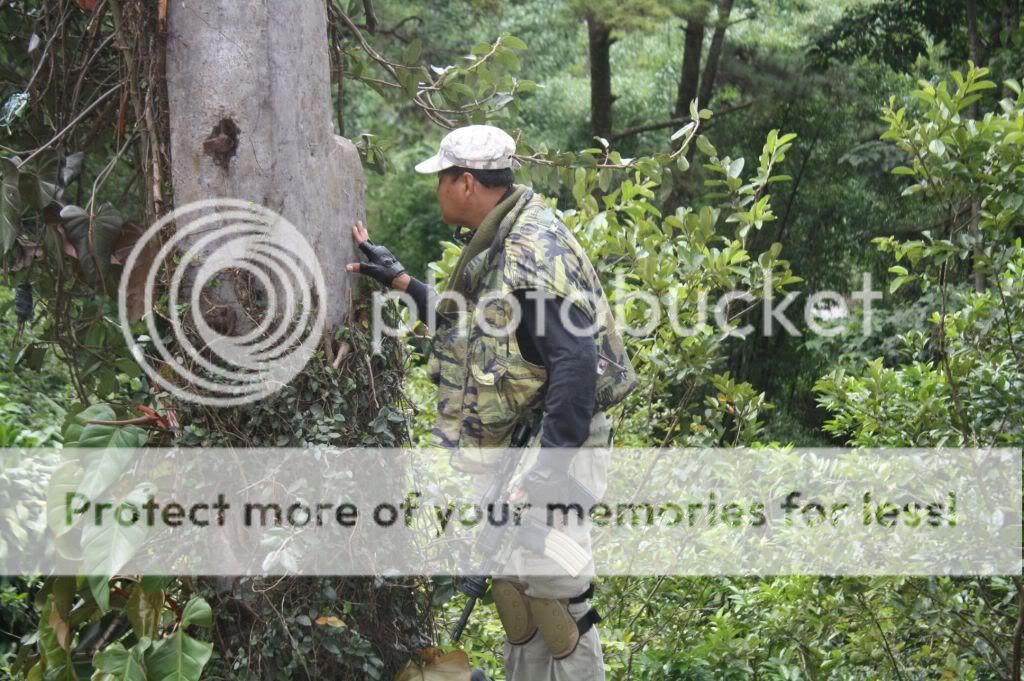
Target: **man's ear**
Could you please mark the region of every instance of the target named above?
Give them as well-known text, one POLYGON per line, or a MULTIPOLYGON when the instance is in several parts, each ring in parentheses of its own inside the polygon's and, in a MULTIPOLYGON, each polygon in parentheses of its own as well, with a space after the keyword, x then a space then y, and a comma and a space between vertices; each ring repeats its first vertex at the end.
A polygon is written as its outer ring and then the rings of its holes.
POLYGON ((470 173, 464 172, 459 178, 463 192, 467 197, 473 192, 474 186, 474 178, 470 173))

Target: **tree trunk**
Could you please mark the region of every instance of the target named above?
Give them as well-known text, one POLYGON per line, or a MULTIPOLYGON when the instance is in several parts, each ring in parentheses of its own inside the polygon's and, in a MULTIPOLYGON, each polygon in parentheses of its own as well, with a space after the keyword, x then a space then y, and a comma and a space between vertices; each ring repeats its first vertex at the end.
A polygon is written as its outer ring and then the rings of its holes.
POLYGON ((610 56, 610 48, 613 41, 610 36, 611 28, 592 16, 587 18, 591 88, 591 125, 592 135, 609 139, 612 135, 612 106, 615 98, 612 94, 610 56))
POLYGON ((328 330, 341 322, 351 308, 350 278, 343 265, 354 260, 349 225, 364 216, 364 181, 358 152, 348 140, 335 136, 332 121, 326 15, 323 3, 289 3, 287 9, 270 1, 243 3, 232 0, 173 0, 170 5, 166 72, 169 104, 172 174, 176 207, 201 199, 236 198, 251 201, 281 214, 303 234, 319 257, 325 279, 327 299, 319 302, 326 307, 328 330))
POLYGON ((701 107, 707 107, 711 100, 724 43, 725 34, 728 27, 734 0, 721 0, 718 7, 718 16, 700 85, 699 103, 701 107))
MULTIPOLYGON (((364 179, 359 155, 353 144, 333 132, 326 10, 324 2, 276 2, 272 0, 170 0, 166 63, 172 175, 176 210, 199 199, 242 199, 279 213, 308 241, 324 275, 325 297, 315 302, 325 311, 327 338, 352 311, 351 276, 343 266, 355 260, 350 228, 357 219, 364 219, 364 179)), ((287 644, 274 627, 287 627, 284 611, 336 609, 340 600, 359 608, 358 627, 385 665, 380 674, 393 674, 413 650, 427 643, 419 614, 415 586, 379 583, 372 578, 293 578, 251 582, 217 580, 215 640, 228 660, 232 651, 257 639, 260 631, 287 644), (337 595, 327 601, 322 588, 328 584, 337 595), (271 589, 281 606, 267 606, 271 589)), ((312 359, 294 380, 295 393, 313 398, 289 398, 280 391, 281 422, 291 423, 295 414, 302 414, 301 427, 342 414, 352 430, 331 445, 356 446, 378 412, 395 399, 393 386, 374 385, 373 372, 389 367, 394 358, 366 355, 343 369, 349 382, 342 382, 330 355, 312 359), (322 417, 311 410, 314 403, 322 409, 322 417), (354 383, 367 389, 344 390, 354 383)), ((274 446, 275 418, 243 410, 179 411, 211 430, 223 441, 236 446, 274 446)), ((235 333, 253 328, 241 279, 229 270, 218 274, 219 284, 209 296, 227 313, 235 333)), ((337 657, 325 653, 293 678, 355 678, 363 657, 342 658, 354 668, 339 668, 337 657)), ((392 475, 398 485, 401 477, 371 461, 352 469, 356 481, 392 475)), ((294 255, 294 243, 274 243, 294 255)), ((267 401, 262 413, 273 413, 274 401, 267 401)))
POLYGON ((1021 16, 1021 11, 1020 0, 1004 0, 1001 12, 1002 17, 1003 29, 1011 35, 1018 30, 1021 16))
MULTIPOLYGON (((977 66, 982 66, 982 61, 977 16, 977 0, 967 0, 968 44, 970 59, 977 66)), ((982 255, 982 249, 979 241, 974 248, 974 269, 973 276, 975 290, 980 293, 985 290, 985 280, 984 273, 979 270, 979 261, 982 255)), ((979 222, 980 218, 980 203, 975 199, 971 204, 970 232, 976 240, 980 240, 979 222)), ((978 119, 978 105, 975 101, 968 107, 968 116, 972 119, 978 119)))
MULTIPOLYGON (((1001 12, 1002 28, 1006 33, 1008 38, 1013 36, 1019 28, 1021 16, 1021 6, 1019 0, 1004 0, 1001 12)), ((1004 83, 1003 88, 1003 97, 1012 97, 1012 91, 1010 87, 1004 83)), ((1007 42, 1012 46, 1012 42, 1007 42)))
POLYGON ((977 67, 981 62, 980 43, 977 20, 977 4, 976 0, 967 0, 967 5, 966 9, 968 26, 968 43, 969 57, 977 67))
POLYGON ((706 10, 700 9, 694 11, 686 20, 684 48, 684 52, 674 117, 679 118, 686 118, 689 114, 690 102, 697 97, 700 72, 700 66, 705 28, 706 10))

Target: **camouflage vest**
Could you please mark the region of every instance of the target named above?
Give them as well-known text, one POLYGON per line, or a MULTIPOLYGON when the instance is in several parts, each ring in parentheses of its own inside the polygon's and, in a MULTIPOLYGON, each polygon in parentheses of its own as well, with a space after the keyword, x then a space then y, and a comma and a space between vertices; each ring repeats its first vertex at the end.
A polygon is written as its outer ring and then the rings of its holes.
POLYGON ((501 221, 491 246, 466 263, 461 283, 449 282, 449 289, 458 288, 466 292, 466 309, 443 315, 439 306, 429 373, 439 388, 437 417, 432 434, 432 445, 452 449, 452 466, 468 472, 485 472, 496 463, 502 452, 486 449, 506 446, 513 427, 523 418, 538 424, 542 412, 547 370, 526 360, 520 352, 511 321, 515 321, 509 301, 516 290, 534 289, 575 302, 591 320, 597 320, 595 338, 598 352, 596 410, 605 410, 618 403, 637 386, 636 374, 625 351, 596 271, 574 236, 537 194, 528 189, 501 221))

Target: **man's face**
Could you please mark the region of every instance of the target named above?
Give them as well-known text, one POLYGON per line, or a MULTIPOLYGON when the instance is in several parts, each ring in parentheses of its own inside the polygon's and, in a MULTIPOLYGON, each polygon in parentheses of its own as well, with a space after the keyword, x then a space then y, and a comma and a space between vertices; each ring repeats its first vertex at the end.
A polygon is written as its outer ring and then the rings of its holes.
POLYGON ((464 209, 468 196, 465 176, 455 177, 442 173, 438 173, 437 197, 441 210, 443 223, 453 226, 463 224, 464 209))

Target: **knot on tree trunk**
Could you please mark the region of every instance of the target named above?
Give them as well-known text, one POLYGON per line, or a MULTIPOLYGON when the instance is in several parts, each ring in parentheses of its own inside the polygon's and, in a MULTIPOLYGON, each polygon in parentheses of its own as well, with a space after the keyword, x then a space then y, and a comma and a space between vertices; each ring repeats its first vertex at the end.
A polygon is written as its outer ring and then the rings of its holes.
POLYGON ((237 152, 239 129, 236 123, 231 118, 223 118, 214 127, 210 135, 202 144, 203 153, 212 157, 215 164, 227 171, 231 159, 237 152))

